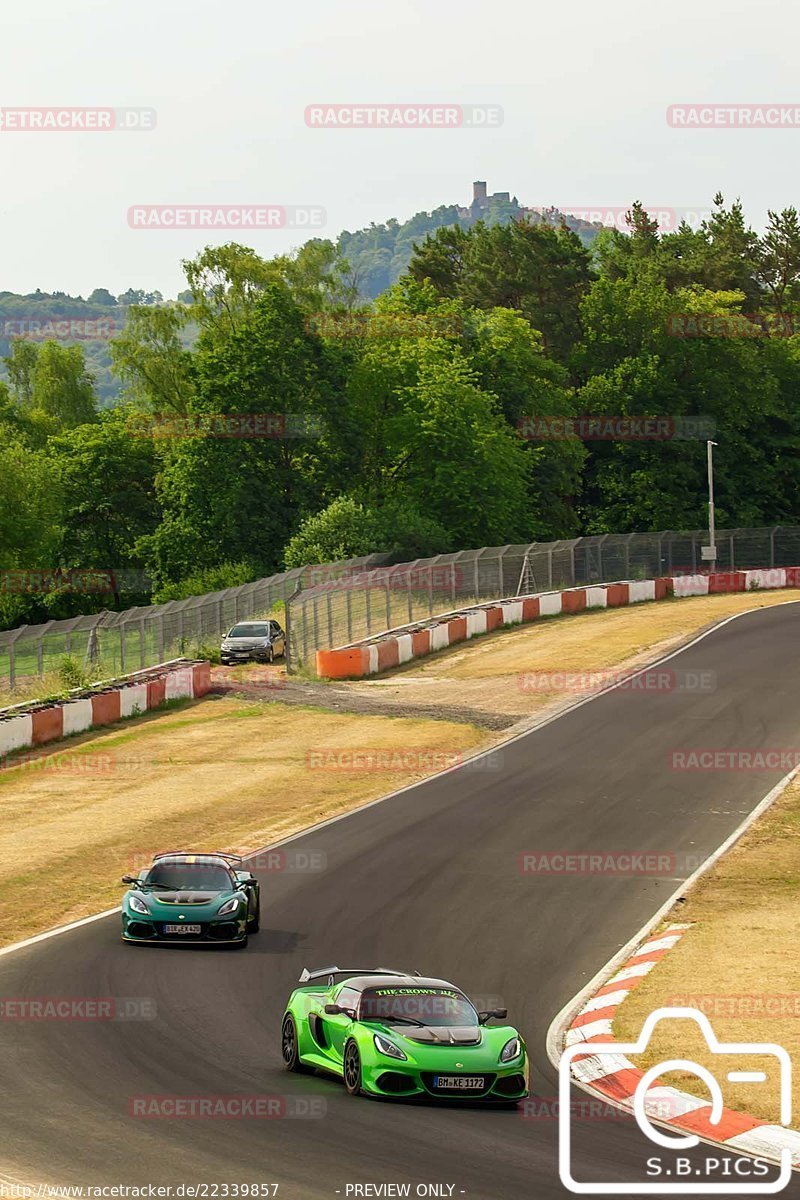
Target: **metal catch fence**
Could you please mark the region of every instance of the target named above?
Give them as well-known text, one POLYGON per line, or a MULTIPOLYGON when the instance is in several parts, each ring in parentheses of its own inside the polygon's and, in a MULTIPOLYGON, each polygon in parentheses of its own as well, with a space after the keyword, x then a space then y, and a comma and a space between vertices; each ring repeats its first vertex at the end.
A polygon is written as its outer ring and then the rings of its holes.
MULTIPOLYGON (((695 573, 708 570, 700 551, 709 539, 705 530, 589 536, 570 540, 469 550, 390 566, 348 567, 339 577, 302 588, 287 604, 290 668, 313 667, 314 651, 348 644, 404 624, 415 622, 470 604, 540 591, 557 590, 588 583, 695 573)), ((800 527, 777 526, 754 529, 717 530, 716 570, 800 565, 800 527)))
POLYGON ((376 554, 339 563, 300 568, 222 591, 155 606, 137 607, 121 611, 107 611, 0 632, 0 687, 10 690, 58 668, 61 659, 67 654, 93 669, 99 678, 108 678, 183 656, 202 654, 205 643, 217 642, 236 621, 272 615, 284 624, 286 603, 298 588, 336 579, 339 574, 368 570, 388 561, 386 555, 376 554))

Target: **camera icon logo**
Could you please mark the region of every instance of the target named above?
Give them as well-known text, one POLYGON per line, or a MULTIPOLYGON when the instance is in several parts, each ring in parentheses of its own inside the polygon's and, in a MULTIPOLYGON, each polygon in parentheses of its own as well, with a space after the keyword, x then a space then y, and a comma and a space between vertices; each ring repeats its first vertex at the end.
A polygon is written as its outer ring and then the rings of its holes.
MULTIPOLYGON (((589 1073, 582 1072, 586 1081, 621 1071, 636 1069, 626 1056, 642 1054, 646 1051, 656 1025, 664 1019, 691 1020, 697 1024, 711 1054, 749 1060, 752 1056, 774 1059, 774 1065, 769 1071, 727 1070, 721 1077, 731 1083, 759 1083, 777 1085, 781 1126, 788 1127, 791 1120, 792 1062, 786 1050, 775 1043, 724 1043, 719 1041, 707 1016, 695 1008, 662 1007, 647 1016, 637 1041, 629 1043, 577 1040, 565 1048, 559 1061, 559 1172, 562 1184, 572 1193, 585 1195, 710 1194, 738 1195, 774 1194, 784 1189, 792 1176, 791 1150, 781 1149, 779 1176, 765 1182, 703 1182, 699 1180, 666 1182, 660 1177, 657 1182, 588 1182, 576 1180, 572 1172, 572 1130, 570 1110, 570 1091, 575 1060, 579 1058, 591 1064, 589 1073)), ((711 1127, 720 1123, 724 1108, 723 1092, 718 1078, 707 1067, 687 1059, 677 1058, 658 1063, 645 1072, 624 1107, 630 1107, 640 1130, 651 1144, 672 1152, 695 1148, 702 1140, 693 1133, 681 1133, 677 1125, 666 1124, 677 1112, 665 1112, 662 1099, 648 1098, 648 1092, 662 1075, 678 1070, 690 1072, 704 1081, 710 1094, 707 1117, 711 1127)), ((670 1089, 672 1104, 680 1095, 670 1089)))

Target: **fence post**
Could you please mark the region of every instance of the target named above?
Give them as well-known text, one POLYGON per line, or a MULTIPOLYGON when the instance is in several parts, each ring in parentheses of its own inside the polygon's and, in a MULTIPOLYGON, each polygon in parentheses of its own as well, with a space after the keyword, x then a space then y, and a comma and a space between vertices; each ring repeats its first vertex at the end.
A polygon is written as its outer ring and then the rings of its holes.
POLYGON ((308 651, 307 604, 305 600, 302 603, 302 639, 303 655, 302 660, 303 662, 307 661, 308 651))
POLYGON ((144 618, 140 618, 139 625, 140 653, 140 668, 145 669, 145 660, 146 656, 145 649, 145 633, 144 618))
POLYGON ((119 627, 120 649, 120 671, 123 675, 125 672, 125 627, 124 622, 120 622, 119 627))
POLYGON ((408 618, 410 624, 413 620, 413 603, 411 583, 411 574, 410 570, 406 575, 407 596, 408 618))
POLYGON ((313 639, 314 651, 319 647, 318 624, 318 608, 316 594, 313 599, 312 607, 313 627, 313 639))
POLYGON ((333 623, 332 600, 330 591, 328 591, 326 595, 327 622, 328 626, 328 648, 333 647, 334 643, 333 623))
POLYGON ((9 684, 10 690, 14 691, 16 680, 16 642, 29 626, 23 624, 15 634, 12 634, 9 644, 9 684))
POLYGON ((771 528, 770 539, 770 568, 774 568, 775 564, 775 534, 778 527, 771 528))
MULTIPOLYGON (((293 637, 292 603, 302 590, 299 586, 284 602, 285 662, 287 675, 295 672, 296 668, 293 637)), ((303 624, 305 633, 305 611, 303 607, 303 624)), ((303 655, 305 657, 305 640, 304 638, 303 655)))
POLYGON ((504 552, 501 553, 498 559, 498 570, 499 598, 504 598, 504 570, 503 566, 504 552))
POLYGON ((368 580, 365 595, 366 619, 367 635, 371 634, 371 586, 368 580))
POLYGON ((352 627, 352 594, 348 582, 348 586, 346 590, 346 604, 347 626, 347 635, 348 645, 352 642, 353 638, 352 627))
POLYGON ((386 628, 387 630, 392 628, 391 617, 391 591, 389 578, 387 574, 386 581, 386 628))
MULTIPOLYGON (((456 597, 456 563, 454 559, 451 565, 451 600, 453 607, 455 607, 456 597)), ((432 605, 433 600, 432 595, 432 580, 429 585, 430 589, 431 615, 433 610, 432 605)))
POLYGON ((548 550, 548 590, 552 590, 553 586, 553 552, 552 548, 548 550))
POLYGON ((734 536, 732 533, 729 540, 730 546, 730 570, 733 571, 735 570, 735 541, 734 536))

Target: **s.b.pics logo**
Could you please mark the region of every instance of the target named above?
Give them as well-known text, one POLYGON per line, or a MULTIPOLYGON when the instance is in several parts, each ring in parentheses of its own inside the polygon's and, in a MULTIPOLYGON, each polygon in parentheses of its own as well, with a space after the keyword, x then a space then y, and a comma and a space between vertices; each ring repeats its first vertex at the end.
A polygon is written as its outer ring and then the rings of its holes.
POLYGON ((604 1022, 609 1031, 609 1041, 587 1040, 576 1029, 559 1062, 559 1172, 562 1183, 571 1193, 588 1195, 713 1194, 728 1196, 777 1193, 787 1186, 792 1174, 791 1154, 783 1128, 791 1121, 791 1063, 787 1050, 773 1043, 723 1043, 718 1040, 707 1016, 695 1008, 663 1007, 648 1015, 637 1041, 626 1044, 610 1040, 610 1022, 604 1022), (588 1090, 615 1096, 616 1101, 631 1113, 646 1140, 640 1181, 599 1182, 575 1179, 573 1172, 574 1157, 570 1094, 573 1082, 583 1084, 588 1090), (736 1115, 726 1108, 721 1081, 735 1084, 761 1084, 775 1091, 781 1125, 772 1125, 769 1139, 751 1136, 746 1145, 736 1135, 736 1115), (695 1022, 714 1061, 714 1071, 687 1057, 673 1057, 640 1072, 626 1056, 645 1054, 657 1023, 665 1019, 695 1022), (707 1096, 701 1099, 668 1085, 664 1078, 677 1071, 701 1079, 707 1096), (701 1136, 714 1143, 725 1143, 721 1148, 708 1146, 708 1155, 685 1155, 700 1145, 701 1136), (764 1157, 741 1157, 742 1153, 758 1154, 760 1150, 771 1158, 780 1157, 779 1174, 764 1157))

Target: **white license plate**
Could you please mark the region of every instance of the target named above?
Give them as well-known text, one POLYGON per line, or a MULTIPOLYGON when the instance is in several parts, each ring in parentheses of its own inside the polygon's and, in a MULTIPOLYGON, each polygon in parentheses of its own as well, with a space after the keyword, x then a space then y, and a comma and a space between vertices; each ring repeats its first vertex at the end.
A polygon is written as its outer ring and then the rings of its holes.
POLYGON ((481 1090, 485 1087, 485 1082, 483 1078, 478 1076, 436 1076, 433 1081, 434 1087, 441 1089, 454 1090, 481 1090))
POLYGON ((171 925, 169 924, 164 926, 164 933, 167 935, 179 934, 177 935, 188 934, 200 934, 202 931, 202 926, 198 924, 178 925, 171 925))

